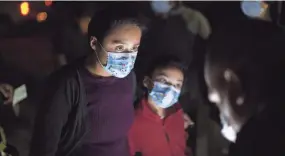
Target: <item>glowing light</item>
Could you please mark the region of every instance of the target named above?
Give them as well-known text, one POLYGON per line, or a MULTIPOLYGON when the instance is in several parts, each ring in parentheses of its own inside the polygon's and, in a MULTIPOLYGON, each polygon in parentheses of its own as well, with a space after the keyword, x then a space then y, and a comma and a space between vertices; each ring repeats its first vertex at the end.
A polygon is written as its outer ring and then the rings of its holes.
POLYGON ((22 2, 20 5, 20 11, 23 16, 27 16, 28 15, 30 11, 30 7, 28 2, 22 2))
POLYGON ((250 17, 255 18, 259 17, 259 18, 264 16, 266 13, 268 9, 268 4, 264 2, 260 1, 242 1, 241 4, 241 8, 244 14, 250 17))
POLYGON ((51 6, 52 4, 52 0, 45 0, 45 5, 47 6, 51 6))
POLYGON ((47 13, 45 12, 41 12, 37 14, 36 18, 38 22, 42 22, 46 20, 47 18, 47 13))
POLYGON ((91 20, 91 17, 88 16, 80 18, 79 23, 80 28, 83 33, 87 33, 88 29, 88 26, 91 20))

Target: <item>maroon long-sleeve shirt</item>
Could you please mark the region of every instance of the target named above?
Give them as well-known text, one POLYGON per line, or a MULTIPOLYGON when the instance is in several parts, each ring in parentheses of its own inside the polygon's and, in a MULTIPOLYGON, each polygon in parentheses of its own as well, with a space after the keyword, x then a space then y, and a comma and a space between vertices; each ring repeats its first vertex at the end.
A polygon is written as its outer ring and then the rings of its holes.
POLYGON ((129 156, 129 151, 127 139, 127 134, 132 124, 134 116, 132 85, 132 81, 131 74, 127 77, 121 79, 113 77, 99 77, 93 75, 85 69, 82 69, 80 72, 86 91, 88 103, 87 108, 88 112, 88 116, 87 121, 90 128, 89 132, 83 140, 82 144, 78 151, 81 156, 129 156))

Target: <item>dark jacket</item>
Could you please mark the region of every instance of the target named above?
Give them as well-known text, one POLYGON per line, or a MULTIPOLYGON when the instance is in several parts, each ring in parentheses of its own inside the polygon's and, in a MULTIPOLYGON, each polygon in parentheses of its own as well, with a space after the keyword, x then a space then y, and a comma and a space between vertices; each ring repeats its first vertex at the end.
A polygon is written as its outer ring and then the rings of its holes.
POLYGON ((273 106, 276 107, 272 109, 268 108, 265 108, 265 111, 257 115, 244 125, 237 137, 236 143, 231 145, 229 151, 229 156, 285 156, 285 149, 284 151, 285 144, 285 135, 284 112, 284 108, 273 106))
POLYGON ((30 156, 65 156, 70 155, 77 145, 87 132, 86 123, 85 124, 86 104, 87 104, 85 90, 79 74, 79 68, 83 64, 79 63, 77 64, 73 64, 65 67, 51 75, 50 79, 49 79, 44 91, 44 97, 40 104, 41 106, 38 113, 36 120, 32 142, 30 156))
MULTIPOLYGON (((44 90, 44 98, 41 100, 40 107, 36 120, 32 142, 30 156, 77 156, 74 151, 80 144, 85 135, 89 132, 89 126, 86 121, 87 113, 87 108, 86 91, 79 72, 80 68, 83 68, 83 59, 75 63, 64 67, 58 71, 51 75, 44 90)), ((133 91, 135 94, 136 84, 136 78, 134 72, 132 72, 131 76, 133 83, 133 91)))

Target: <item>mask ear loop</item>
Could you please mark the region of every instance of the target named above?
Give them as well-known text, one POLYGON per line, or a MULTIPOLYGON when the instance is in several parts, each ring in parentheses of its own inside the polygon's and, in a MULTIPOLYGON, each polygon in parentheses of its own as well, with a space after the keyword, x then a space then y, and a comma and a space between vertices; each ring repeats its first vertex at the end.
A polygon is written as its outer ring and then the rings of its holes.
POLYGON ((98 50, 95 50, 96 56, 98 61, 101 66, 106 67, 108 60, 108 53, 103 47, 101 44, 101 43, 98 42, 99 46, 100 44, 101 49, 103 49, 103 51, 107 54, 107 58, 106 65, 103 65, 101 61, 102 60, 100 60, 98 55, 99 55, 97 51, 98 50))
POLYGON ((100 42, 98 42, 98 43, 103 51, 107 54, 108 54, 108 51, 104 49, 104 48, 100 42))

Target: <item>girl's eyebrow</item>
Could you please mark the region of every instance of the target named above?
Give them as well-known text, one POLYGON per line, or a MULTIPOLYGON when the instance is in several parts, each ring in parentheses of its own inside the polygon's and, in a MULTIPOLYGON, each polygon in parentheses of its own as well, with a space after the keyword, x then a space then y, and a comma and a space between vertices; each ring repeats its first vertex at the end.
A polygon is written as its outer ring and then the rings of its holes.
MULTIPOLYGON (((166 73, 160 72, 156 75, 159 76, 163 76, 167 78, 168 78, 168 75, 164 74, 166 73)), ((176 81, 180 82, 184 82, 183 81, 182 79, 180 79, 176 81)))
MULTIPOLYGON (((128 43, 122 40, 113 40, 112 43, 117 44, 128 44, 128 43)), ((139 46, 140 44, 138 40, 135 45, 135 46, 139 46)))
POLYGON ((112 43, 119 44, 127 44, 123 41, 119 40, 115 40, 113 41, 112 42, 112 43))

